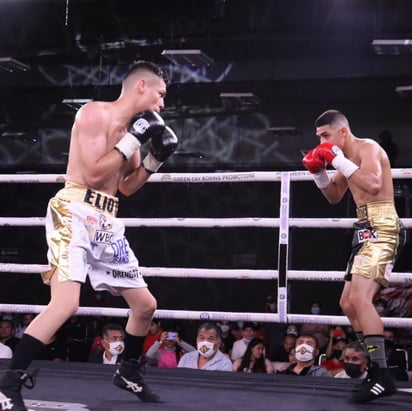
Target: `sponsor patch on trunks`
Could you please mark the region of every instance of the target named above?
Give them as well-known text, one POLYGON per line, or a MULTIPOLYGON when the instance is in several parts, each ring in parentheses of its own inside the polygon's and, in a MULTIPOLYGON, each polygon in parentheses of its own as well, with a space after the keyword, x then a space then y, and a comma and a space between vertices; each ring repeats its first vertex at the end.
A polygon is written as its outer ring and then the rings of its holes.
POLYGON ((367 241, 372 241, 377 239, 378 238, 378 234, 377 230, 363 229, 359 230, 357 230, 357 237, 358 243, 361 243, 367 241))

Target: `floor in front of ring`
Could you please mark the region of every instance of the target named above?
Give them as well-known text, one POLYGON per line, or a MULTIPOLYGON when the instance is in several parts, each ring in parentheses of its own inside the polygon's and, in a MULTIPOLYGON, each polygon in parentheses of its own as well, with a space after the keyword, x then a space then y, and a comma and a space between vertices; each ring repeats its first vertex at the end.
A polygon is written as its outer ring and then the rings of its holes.
MULTIPOLYGON (((301 411, 343 411, 362 410, 375 411, 390 410, 405 411, 411 409, 412 383, 398 383, 398 392, 393 396, 379 399, 367 404, 355 404, 350 402, 349 398, 355 382, 351 380, 314 377, 299 377, 280 375, 266 375, 203 371, 184 369, 167 369, 147 368, 145 378, 150 387, 161 396, 163 403, 142 403, 131 394, 114 386, 111 380, 115 366, 83 363, 71 363, 35 362, 31 369, 40 368, 36 386, 31 390, 23 388, 23 396, 29 410, 38 411, 65 410, 76 411, 132 411, 138 410, 157 411, 189 411, 222 410, 226 411, 248 409, 255 411, 301 411)), ((6 361, 0 360, 0 371, 6 368, 6 361)))

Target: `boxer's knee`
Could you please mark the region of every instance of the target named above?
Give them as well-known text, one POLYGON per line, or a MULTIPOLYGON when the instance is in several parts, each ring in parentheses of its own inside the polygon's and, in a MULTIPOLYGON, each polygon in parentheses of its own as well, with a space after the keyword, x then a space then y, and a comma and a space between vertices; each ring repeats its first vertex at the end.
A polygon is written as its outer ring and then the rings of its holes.
POLYGON ((347 297, 348 296, 342 296, 339 301, 339 303, 340 307, 345 315, 348 315, 352 313, 354 309, 352 305, 349 301, 347 297))
POLYGON ((150 297, 145 298, 144 302, 137 305, 131 307, 131 311, 130 315, 136 318, 140 322, 146 323, 150 323, 157 308, 157 302, 154 297, 150 295, 150 297))

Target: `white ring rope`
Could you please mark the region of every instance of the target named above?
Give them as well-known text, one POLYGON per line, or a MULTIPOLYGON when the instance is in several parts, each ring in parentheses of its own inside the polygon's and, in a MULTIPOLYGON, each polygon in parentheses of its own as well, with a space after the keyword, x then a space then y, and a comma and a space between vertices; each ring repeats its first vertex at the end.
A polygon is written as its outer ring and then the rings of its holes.
MULTIPOLYGON (((288 218, 290 181, 312 181, 312 175, 308 171, 274 172, 204 173, 187 173, 153 174, 148 181, 158 183, 220 183, 253 182, 281 182, 281 195, 280 218, 262 218, 258 217, 232 218, 129 218, 122 219, 127 227, 188 227, 207 228, 252 227, 279 228, 279 237, 280 247, 286 247, 287 254, 289 228, 351 228, 356 219, 348 218, 288 218)), ((322 281, 342 281, 344 273, 340 271, 300 271, 288 270, 285 260, 279 277, 279 270, 215 269, 147 267, 139 267, 144 277, 240 279, 253 280, 276 280, 284 282, 285 278, 289 280, 322 281)), ((161 318, 197 320, 217 320, 270 322, 311 323, 337 325, 349 325, 347 318, 342 316, 334 316, 295 314, 286 313, 286 305, 278 301, 278 314, 203 311, 157 310, 155 316, 161 318)), ((3 174, 0 178, 0 183, 64 183, 66 176, 54 174, 15 174, 11 175, 3 174)), ((97 307, 79 307, 77 315, 112 316, 124 317, 128 315, 128 309, 97 307)), ((44 217, 0 217, 0 226, 44 226, 45 221, 44 217)), ((0 263, 0 272, 35 273, 46 271, 49 266, 37 264, 16 264, 0 263)), ((34 305, 0 304, 0 312, 40 313, 46 306, 34 305)), ((412 318, 382 318, 385 326, 398 327, 412 327, 412 318)), ((390 283, 412 283, 411 273, 392 273, 390 283)), ((412 179, 412 169, 392 169, 392 177, 398 179, 412 179)), ((287 298, 287 286, 283 284, 278 291, 278 300, 287 298)), ((401 218, 407 228, 412 227, 412 218, 401 218)), ((328 171, 328 174, 333 175, 335 171, 328 171)))
MULTIPOLYGON (((250 182, 269 182, 280 181, 283 172, 278 171, 268 172, 260 171, 258 172, 245 172, 209 173, 158 173, 154 174, 149 178, 148 182, 157 183, 219 183, 250 182)), ((65 180, 65 175, 59 174, 2 174, 0 177, 0 183, 63 183, 65 180)), ((289 171, 291 181, 309 181, 313 180, 312 175, 307 171, 289 171)), ((401 169, 392 169, 392 177, 395 179, 408 179, 412 178, 412 168, 403 168, 401 169)), ((328 175, 333 175, 336 171, 328 170, 328 175)))
MULTIPOLYGON (((123 218, 122 220, 127 227, 182 227, 215 228, 248 227, 277 228, 280 226, 280 218, 274 218, 245 217, 235 218, 194 218, 175 217, 171 218, 123 218)), ((289 218, 289 227, 296 228, 351 228, 356 219, 350 218, 315 218, 311 219, 305 218, 289 218)), ((44 226, 45 222, 45 217, 0 217, 0 226, 44 226)), ((408 228, 412 228, 412 218, 402 218, 403 225, 408 228)))
MULTIPOLYGON (((210 321, 226 320, 231 321, 243 321, 266 322, 276 323, 280 321, 279 314, 273 313, 257 313, 247 312, 243 313, 233 312, 201 311, 167 310, 158 309, 155 313, 155 318, 170 319, 199 320, 210 321)), ((303 323, 325 324, 332 325, 349 325, 348 319, 342 316, 322 315, 288 314, 286 321, 289 323, 294 323, 298 324, 303 323)), ((95 316, 128 317, 129 309, 121 308, 92 307, 80 307, 74 315, 95 316)), ((27 313, 39 313, 44 310, 47 306, 39 305, 15 304, 0 304, 0 312, 27 313)), ((412 318, 404 318, 382 317, 384 325, 390 327, 412 327, 412 318)))
MULTIPOLYGON (((142 267, 138 267, 144 277, 165 278, 223 279, 252 280, 278 280, 278 271, 266 269, 227 269, 193 268, 142 267)), ((342 281, 344 276, 344 271, 334 271, 288 270, 287 275, 289 280, 304 281, 342 281)), ((38 274, 49 269, 48 265, 32 264, 0 263, 0 272, 11 273, 38 274)), ((398 272, 392 272, 389 282, 398 284, 403 283, 412 284, 412 273, 398 272)))

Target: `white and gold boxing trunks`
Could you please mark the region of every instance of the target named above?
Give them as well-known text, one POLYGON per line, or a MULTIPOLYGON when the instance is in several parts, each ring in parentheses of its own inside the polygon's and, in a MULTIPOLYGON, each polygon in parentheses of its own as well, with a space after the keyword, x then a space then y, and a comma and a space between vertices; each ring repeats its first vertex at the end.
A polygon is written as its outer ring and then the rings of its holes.
POLYGON ((125 229, 124 222, 116 217, 118 209, 118 198, 109 195, 71 182, 66 182, 65 186, 49 201, 46 218, 46 238, 49 249, 47 253, 50 269, 42 274, 43 280, 47 285, 56 271, 59 281, 76 281, 84 283, 88 275, 93 289, 100 291, 106 290, 115 295, 119 294, 118 288, 137 288, 148 287, 139 270, 138 261, 127 240, 124 235, 125 229))
POLYGON ((396 259, 404 244, 405 238, 405 229, 397 214, 394 203, 390 201, 384 201, 380 202, 373 202, 357 208, 357 213, 358 221, 354 225, 354 232, 352 244, 352 252, 348 264, 345 277, 345 281, 350 281, 352 275, 360 275, 367 278, 372 278, 384 287, 388 287, 389 279, 391 273, 396 259))

